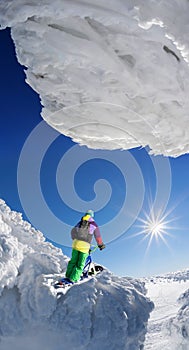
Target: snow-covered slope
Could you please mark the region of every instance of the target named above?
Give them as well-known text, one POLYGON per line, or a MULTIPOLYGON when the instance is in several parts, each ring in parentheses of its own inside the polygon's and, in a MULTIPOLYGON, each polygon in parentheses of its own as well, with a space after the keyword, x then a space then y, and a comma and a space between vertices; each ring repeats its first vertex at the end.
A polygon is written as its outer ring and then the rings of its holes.
POLYGON ((112 149, 121 148, 128 149, 133 147, 149 145, 153 153, 175 156, 189 152, 189 122, 188 118, 189 102, 188 96, 189 86, 189 2, 185 0, 160 1, 156 0, 50 0, 0 0, 0 23, 2 29, 9 25, 12 29, 11 33, 16 46, 17 57, 20 63, 27 67, 26 73, 28 82, 40 95, 43 107, 42 116, 49 124, 61 132, 72 137, 75 141, 93 148, 101 148, 112 149))
POLYGON ((189 270, 185 270, 172 273, 166 275, 153 277, 153 278, 144 280, 148 290, 147 294, 154 303, 155 307, 151 314, 148 326, 148 330, 145 342, 144 350, 189 350, 189 283, 189 270))
POLYGON ((60 277, 65 270, 68 258, 63 255, 61 251, 45 241, 43 235, 22 219, 21 214, 11 211, 1 199, 0 204, 0 337, 0 350, 26 350, 39 350, 43 348, 47 350, 69 349, 74 350, 96 349, 111 350, 133 350, 142 349, 149 314, 153 307, 152 303, 145 295, 144 283, 134 279, 117 277, 105 270, 102 274, 82 284, 77 284, 70 288, 67 293, 58 298, 57 292, 50 283, 51 279, 60 277))

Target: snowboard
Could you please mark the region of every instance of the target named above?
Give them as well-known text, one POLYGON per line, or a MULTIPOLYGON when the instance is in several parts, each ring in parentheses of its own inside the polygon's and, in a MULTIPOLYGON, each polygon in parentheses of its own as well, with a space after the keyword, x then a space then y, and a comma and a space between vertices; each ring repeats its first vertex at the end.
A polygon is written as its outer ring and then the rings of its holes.
POLYGON ((92 278, 92 277, 96 277, 95 276, 103 271, 103 267, 100 265, 92 264, 91 268, 90 266, 90 272, 89 270, 86 274, 84 271, 79 281, 77 282, 73 282, 68 279, 69 278, 63 277, 59 280, 54 283, 54 288, 57 289, 67 289, 75 285, 82 284, 80 283, 86 282, 92 278))

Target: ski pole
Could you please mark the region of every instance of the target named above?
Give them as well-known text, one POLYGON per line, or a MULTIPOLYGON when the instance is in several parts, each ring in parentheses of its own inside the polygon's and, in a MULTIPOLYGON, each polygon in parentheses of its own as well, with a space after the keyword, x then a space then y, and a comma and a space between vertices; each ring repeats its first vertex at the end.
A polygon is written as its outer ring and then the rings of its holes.
POLYGON ((96 252, 96 250, 98 247, 98 245, 94 246, 90 246, 95 248, 91 249, 90 248, 90 253, 93 253, 95 250, 96 252))

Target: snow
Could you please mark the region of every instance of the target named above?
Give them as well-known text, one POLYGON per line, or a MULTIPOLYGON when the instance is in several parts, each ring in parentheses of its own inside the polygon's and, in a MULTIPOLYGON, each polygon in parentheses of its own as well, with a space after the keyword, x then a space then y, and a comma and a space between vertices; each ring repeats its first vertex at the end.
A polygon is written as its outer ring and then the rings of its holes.
POLYGON ((106 149, 128 149, 139 146, 149 146, 152 154, 161 154, 176 157, 189 151, 189 140, 188 116, 189 102, 188 98, 189 82, 189 26, 188 22, 189 8, 189 2, 185 0, 160 1, 156 0, 68 0, 46 0, 38 1, 16 0, 1 0, 0 7, 0 21, 2 29, 10 25, 12 35, 16 48, 18 61, 26 67, 27 82, 33 89, 39 93, 43 107, 42 116, 51 126, 60 132, 71 137, 75 141, 93 148, 106 149))
POLYGON ((123 277, 117 277, 107 270, 84 283, 74 285, 64 294, 60 294, 53 286, 54 282, 64 274, 69 257, 64 256, 61 250, 46 242, 42 233, 36 230, 28 223, 22 220, 21 214, 11 211, 4 201, 0 200, 0 333, 0 350, 23 350, 39 350, 43 347, 47 350, 70 349, 84 350, 89 348, 93 350, 101 349, 106 350, 124 349, 129 350, 141 349, 144 342, 148 318, 154 304, 145 296, 146 290, 143 282, 135 279, 123 277))
POLYGON ((111 350, 142 350, 189 350, 189 270, 174 272, 166 275, 149 278, 134 279, 130 277, 119 277, 114 275, 106 269, 100 274, 83 283, 79 283, 61 292, 53 287, 54 283, 64 274, 69 258, 64 255, 61 250, 46 242, 42 233, 36 230, 28 223, 22 220, 22 214, 10 210, 3 200, 0 201, 0 350, 26 350, 39 350, 43 348, 50 350, 69 349, 76 350, 96 349, 111 350))
MULTIPOLYGON (((187 282, 187 285, 188 289, 183 292, 178 299, 178 301, 181 306, 175 317, 171 318, 169 324, 170 332, 171 336, 175 338, 175 348, 179 349, 179 347, 183 350, 188 350, 189 348, 189 286, 187 282)), ((189 276, 189 272, 188 270, 184 280, 188 282, 189 276)))
MULTIPOLYGON (((140 146, 149 146, 151 153, 175 157, 189 152, 188 92, 189 88, 189 0, 171 0, 108 0, 40 0, 0 0, 0 17, 1 29, 11 26, 11 34, 15 44, 18 61, 25 66, 26 82, 40 95, 42 107, 42 116, 49 125, 81 144, 96 149, 128 149, 140 146)), ((0 199, 0 350, 7 350, 38 350, 43 348, 47 350, 72 349, 133 350, 138 349, 151 350, 189 350, 189 270, 162 276, 157 276, 150 279, 135 279, 116 276, 106 269, 102 274, 84 283, 75 285, 63 295, 53 288, 54 281, 64 274, 69 259, 61 251, 45 241, 44 235, 22 219, 21 214, 11 211, 4 202, 0 199)))
POLYGON ((189 269, 184 271, 180 271, 162 276, 157 276, 150 279, 144 279, 146 288, 148 289, 147 295, 154 303, 154 310, 152 311, 148 325, 148 330, 144 346, 144 350, 162 350, 160 349, 169 350, 189 350, 188 324, 189 296, 189 269))

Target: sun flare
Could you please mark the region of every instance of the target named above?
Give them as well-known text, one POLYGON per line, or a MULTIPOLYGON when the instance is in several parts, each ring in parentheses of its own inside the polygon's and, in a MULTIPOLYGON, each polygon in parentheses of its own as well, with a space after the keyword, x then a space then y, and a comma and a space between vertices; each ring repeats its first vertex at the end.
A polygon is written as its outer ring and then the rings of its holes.
POLYGON ((166 234, 166 223, 162 220, 160 220, 157 218, 153 220, 150 218, 147 219, 149 220, 144 221, 144 226, 143 224, 144 232, 144 233, 149 234, 156 237, 161 236, 164 234, 166 234))
POLYGON ((148 239, 148 243, 147 245, 146 252, 148 251, 154 239, 157 243, 161 241, 169 248, 167 241, 168 236, 173 236, 170 234, 170 230, 173 230, 175 227, 169 224, 176 219, 172 219, 168 220, 168 215, 169 217, 170 212, 165 213, 164 215, 155 213, 153 209, 152 208, 149 214, 145 213, 144 214, 144 218, 139 218, 139 221, 142 223, 136 227, 139 227, 140 229, 137 233, 132 236, 136 236, 141 235, 143 236, 141 241, 148 239))

